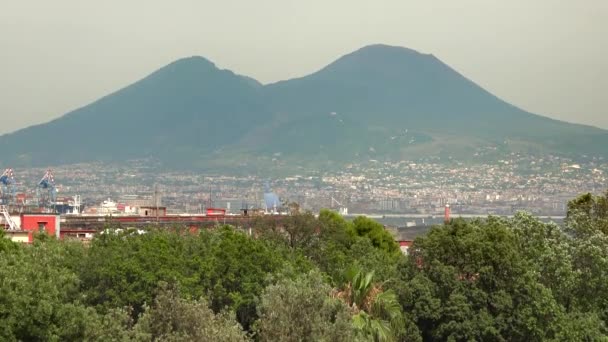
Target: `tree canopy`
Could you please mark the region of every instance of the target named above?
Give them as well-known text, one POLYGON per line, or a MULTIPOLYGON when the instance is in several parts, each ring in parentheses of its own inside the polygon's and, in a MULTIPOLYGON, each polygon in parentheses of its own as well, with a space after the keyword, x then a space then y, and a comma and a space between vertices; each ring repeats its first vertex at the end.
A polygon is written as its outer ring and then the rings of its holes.
POLYGON ((188 341, 211 340, 242 341, 457 341, 481 340, 514 341, 595 341, 608 339, 608 238, 606 227, 606 196, 583 195, 569 203, 568 217, 563 224, 545 223, 524 212, 512 218, 458 219, 436 227, 414 241, 408 256, 401 254, 390 233, 375 221, 363 217, 350 221, 326 209, 317 216, 302 212, 280 221, 264 217, 253 223, 249 231, 223 225, 194 234, 185 229, 148 228, 144 234, 107 229, 87 246, 75 241, 60 241, 41 233, 30 246, 13 243, 0 234, 0 340, 97 341, 188 341))

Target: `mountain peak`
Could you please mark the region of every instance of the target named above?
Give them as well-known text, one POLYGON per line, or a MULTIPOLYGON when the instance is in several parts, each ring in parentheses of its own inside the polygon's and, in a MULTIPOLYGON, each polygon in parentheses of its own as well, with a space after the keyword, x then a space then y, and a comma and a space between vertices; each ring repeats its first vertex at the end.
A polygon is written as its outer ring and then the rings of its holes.
POLYGON ((425 59, 433 56, 429 54, 424 54, 413 49, 403 47, 380 44, 373 44, 361 48, 343 57, 345 59, 358 60, 356 61, 363 62, 384 63, 388 61, 395 62, 401 62, 414 59, 425 59))
POLYGON ((365 78, 378 74, 391 77, 391 75, 400 77, 399 71, 408 70, 427 69, 430 65, 435 66, 443 64, 431 54, 424 54, 412 49, 384 44, 374 44, 365 46, 357 50, 343 56, 316 73, 316 77, 334 77, 345 74, 354 75, 360 75, 365 78))
POLYGON ((399 54, 403 55, 407 54, 412 55, 425 55, 415 50, 405 47, 389 45, 387 44, 373 44, 362 47, 351 54, 399 54))
POLYGON ((136 82, 133 86, 140 87, 148 83, 161 84, 169 84, 189 82, 195 82, 211 75, 219 75, 222 71, 210 60, 201 56, 192 56, 190 57, 180 58, 160 68, 142 80, 142 82, 136 82))
POLYGON ((183 66, 187 65, 202 66, 209 66, 216 67, 214 63, 208 59, 204 57, 196 55, 193 56, 181 58, 169 64, 170 65, 178 65, 183 66))
POLYGON ((161 68, 159 71, 169 71, 173 72, 182 70, 186 72, 199 71, 219 70, 215 64, 209 60, 201 56, 190 56, 192 57, 187 57, 176 60, 161 68))

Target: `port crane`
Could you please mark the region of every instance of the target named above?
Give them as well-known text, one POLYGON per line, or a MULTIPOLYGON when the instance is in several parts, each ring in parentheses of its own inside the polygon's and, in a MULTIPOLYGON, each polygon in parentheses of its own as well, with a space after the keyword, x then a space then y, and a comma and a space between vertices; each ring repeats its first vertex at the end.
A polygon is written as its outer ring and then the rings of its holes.
POLYGON ((36 187, 37 196, 41 207, 46 207, 50 208, 53 203, 55 203, 57 190, 55 186, 54 177, 52 170, 48 169, 42 178, 38 183, 36 187))
POLYGON ((0 200, 2 205, 8 205, 12 203, 15 196, 15 187, 16 183, 15 181, 13 169, 9 168, 4 171, 0 177, 0 200))
POLYGON ((338 210, 339 214, 343 216, 348 215, 348 208, 344 206, 343 205, 343 204, 338 201, 332 196, 331 197, 331 205, 332 207, 336 205, 337 205, 339 209, 338 210))
POLYGON ((15 231, 19 230, 19 227, 15 221, 11 217, 7 207, 4 205, 0 205, 0 214, 4 219, 5 224, 8 226, 8 230, 11 231, 15 231))

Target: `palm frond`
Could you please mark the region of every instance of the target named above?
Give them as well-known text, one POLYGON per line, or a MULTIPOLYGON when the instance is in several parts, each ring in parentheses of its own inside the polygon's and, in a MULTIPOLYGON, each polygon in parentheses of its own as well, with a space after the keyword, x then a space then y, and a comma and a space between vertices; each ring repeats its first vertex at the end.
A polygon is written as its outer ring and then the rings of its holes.
POLYGON ((377 294, 374 301, 372 306, 372 310, 374 314, 385 314, 390 317, 394 317, 401 314, 401 307, 396 295, 393 291, 389 290, 377 294))
POLYGON ((386 341, 393 341, 394 338, 390 324, 387 321, 378 319, 370 319, 370 332, 374 339, 374 340, 379 342, 386 341))
POLYGON ((353 327, 357 330, 362 332, 367 331, 369 331, 370 323, 370 316, 366 313, 362 311, 352 317, 352 319, 353 327))

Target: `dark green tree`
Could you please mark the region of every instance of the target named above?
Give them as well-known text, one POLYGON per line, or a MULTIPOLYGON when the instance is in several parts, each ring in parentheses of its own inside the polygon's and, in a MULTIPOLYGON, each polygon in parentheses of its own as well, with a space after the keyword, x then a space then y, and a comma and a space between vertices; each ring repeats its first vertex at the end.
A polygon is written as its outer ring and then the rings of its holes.
POLYGON ((569 229, 577 235, 589 235, 599 231, 608 236, 608 191, 602 196, 598 196, 588 193, 580 196, 568 202, 568 208, 566 222, 569 229))
POLYGON ((132 316, 136 319, 143 310, 143 305, 152 301, 157 284, 161 281, 178 283, 185 295, 195 298, 203 296, 207 297, 213 310, 218 313, 227 307, 236 312, 239 321, 247 330, 256 318, 256 304, 257 298, 266 285, 266 277, 289 264, 297 271, 311 266, 304 258, 262 239, 255 239, 230 227, 219 227, 212 231, 201 231, 199 235, 181 234, 174 232, 152 230, 145 234, 139 235, 104 234, 93 242, 83 266, 81 276, 88 303, 107 309, 112 308, 133 307, 132 316))
POLYGON ((447 225, 433 228, 427 236, 416 239, 411 249, 410 264, 414 277, 408 288, 401 294, 405 312, 412 312, 426 340, 490 340, 539 341, 553 338, 562 320, 563 310, 553 297, 551 291, 539 281, 539 275, 520 252, 519 241, 506 220, 491 217, 486 220, 476 220, 469 222, 458 219, 447 225))
POLYGON ((384 227, 383 225, 367 217, 357 217, 353 222, 354 233, 358 236, 368 238, 372 243, 376 247, 391 253, 400 253, 399 247, 394 238, 384 227))
MULTIPOLYGON (((37 236, 40 238, 31 246, 21 246, 10 243, 8 248, 0 252, 0 340, 13 341, 29 341, 80 340, 84 338, 87 327, 95 322, 97 318, 95 310, 83 304, 79 287, 80 283, 77 274, 64 266, 73 262, 66 251, 76 247, 45 236, 37 236)), ((0 244, 7 245, 3 239, 0 244)))

